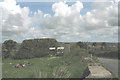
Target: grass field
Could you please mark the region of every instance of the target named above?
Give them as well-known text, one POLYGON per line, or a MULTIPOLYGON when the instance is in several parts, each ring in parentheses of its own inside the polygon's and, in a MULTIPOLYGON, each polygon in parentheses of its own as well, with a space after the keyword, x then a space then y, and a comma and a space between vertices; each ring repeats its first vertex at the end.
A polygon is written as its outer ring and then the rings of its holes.
POLYGON ((67 71, 66 74, 67 75, 69 76, 63 76, 66 77, 70 76, 68 77, 72 78, 79 78, 81 77, 83 73, 86 68, 86 64, 81 62, 82 61, 77 60, 79 59, 77 58, 76 57, 71 59, 70 58, 66 59, 68 58, 56 57, 44 57, 42 58, 37 58, 22 60, 17 60, 7 59, 3 60, 2 69, 3 70, 2 73, 2 77, 5 78, 44 78, 44 77, 48 78, 52 78, 57 77, 56 73, 57 75, 60 71, 60 69, 64 69, 62 70, 67 71), (15 68, 11 67, 15 64, 22 63, 28 63, 28 62, 32 64, 33 65, 23 68, 15 68), (11 63, 13 64, 10 64, 11 63))

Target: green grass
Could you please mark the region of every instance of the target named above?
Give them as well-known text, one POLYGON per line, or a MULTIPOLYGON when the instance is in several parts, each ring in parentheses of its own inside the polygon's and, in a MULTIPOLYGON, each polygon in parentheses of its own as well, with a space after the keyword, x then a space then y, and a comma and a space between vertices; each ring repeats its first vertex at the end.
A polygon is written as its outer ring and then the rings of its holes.
POLYGON ((66 65, 66 68, 70 75, 68 76, 71 78, 79 78, 81 77, 83 73, 86 68, 86 65, 80 61, 77 60, 79 59, 75 57, 70 60, 70 59, 58 57, 44 57, 42 58, 36 58, 24 60, 17 60, 7 59, 3 60, 2 71, 3 69, 2 73, 2 77, 5 78, 38 78, 38 77, 40 78, 45 77, 50 78, 54 78, 55 76, 54 77, 53 72, 57 66, 58 70, 60 67, 64 65, 65 67, 66 65), (11 67, 15 64, 22 63, 28 63, 28 62, 32 64, 32 66, 30 66, 23 68, 15 68, 11 67), (41 74, 43 75, 43 74, 47 76, 41 76, 41 74), (11 64, 8 63, 13 63, 11 64), (69 66, 68 64, 69 62, 69 66))
POLYGON ((99 62, 98 57, 96 56, 92 56, 92 57, 95 62, 99 62))

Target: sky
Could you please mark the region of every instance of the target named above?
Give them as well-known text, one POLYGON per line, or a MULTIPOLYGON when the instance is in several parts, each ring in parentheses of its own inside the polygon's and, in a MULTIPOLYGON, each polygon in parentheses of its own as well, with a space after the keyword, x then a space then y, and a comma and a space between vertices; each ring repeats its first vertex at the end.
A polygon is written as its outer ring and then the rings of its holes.
POLYGON ((11 39, 17 41, 17 42, 21 42, 26 39, 43 38, 54 38, 58 41, 63 42, 73 42, 82 41, 87 42, 85 41, 94 42, 117 42, 118 40, 118 4, 114 2, 84 2, 80 1, 70 2, 63 1, 53 2, 18 2, 14 0, 1 0, 0 5, 0 26, 1 24, 0 31, 1 39, 2 43, 3 41, 11 39))

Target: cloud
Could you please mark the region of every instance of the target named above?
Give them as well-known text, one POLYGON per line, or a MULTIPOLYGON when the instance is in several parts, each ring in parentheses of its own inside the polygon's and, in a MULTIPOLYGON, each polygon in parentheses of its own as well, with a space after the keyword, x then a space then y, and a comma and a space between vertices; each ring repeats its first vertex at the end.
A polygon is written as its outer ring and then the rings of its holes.
POLYGON ((54 3, 52 6, 53 13, 54 12, 55 12, 55 16, 61 16, 66 17, 71 15, 75 15, 77 12, 79 14, 81 9, 83 8, 83 4, 81 2, 77 1, 76 4, 75 4, 70 7, 66 4, 65 3, 65 2, 54 3))
MULTIPOLYGON (((29 16, 31 12, 29 8, 30 7, 24 7, 22 8, 18 5, 16 5, 16 1, 14 0, 5 0, 4 2, 0 2, 0 8, 2 11, 2 38, 3 40, 8 39, 19 40, 27 38, 30 34, 27 33, 31 32, 31 37, 31 38, 35 36, 33 35, 32 36, 32 32, 34 34, 34 31, 36 31, 32 29, 34 25, 40 21, 42 17, 43 13, 39 10, 36 12, 35 12, 33 16, 29 16)), ((39 33, 40 35, 40 32, 39 33)))
POLYGON ((118 31, 118 7, 117 8, 118 5, 112 2, 108 2, 100 3, 96 2, 91 4, 92 6, 91 5, 92 10, 83 15, 80 14, 80 13, 84 7, 82 2, 78 1, 70 6, 68 6, 68 4, 64 2, 58 2, 53 4, 52 6, 52 10, 54 13, 53 17, 51 14, 42 14, 44 13, 40 10, 37 10, 39 11, 32 13, 34 14, 33 16, 29 16, 31 13, 29 7, 24 7, 22 8, 18 5, 16 5, 16 1, 14 0, 8 1, 10 0, 5 0, 4 2, 0 2, 0 8, 2 11, 2 38, 3 40, 7 39, 11 39, 19 41, 22 40, 32 38, 39 38, 48 37, 55 38, 59 41, 81 41, 79 40, 86 41, 117 41, 118 31))
POLYGON ((76 3, 71 6, 67 6, 69 5, 63 2, 54 3, 52 7, 52 9, 55 14, 54 16, 50 16, 50 13, 48 17, 46 16, 41 23, 40 26, 42 29, 44 35, 48 35, 58 39, 58 40, 62 40, 66 39, 66 41, 76 40, 76 37, 78 41, 79 40, 83 39, 88 41, 91 40, 91 41, 95 39, 93 38, 98 38, 95 40, 100 41, 117 41, 117 33, 118 28, 117 17, 118 17, 117 4, 115 4, 112 2, 96 3, 96 2, 92 4, 93 10, 90 10, 92 11, 86 13, 85 15, 81 15, 80 12, 82 8, 83 10, 83 3, 82 3, 78 1, 76 3))

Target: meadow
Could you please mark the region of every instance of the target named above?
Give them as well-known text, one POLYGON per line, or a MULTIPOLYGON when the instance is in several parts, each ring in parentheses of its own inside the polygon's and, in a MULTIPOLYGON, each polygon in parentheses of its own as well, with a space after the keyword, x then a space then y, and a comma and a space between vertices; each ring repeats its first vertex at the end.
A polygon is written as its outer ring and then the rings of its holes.
MULTIPOLYGON (((112 57, 116 58, 117 54, 117 46, 113 47, 109 47, 110 43, 109 45, 104 43, 104 48, 102 45, 103 43, 100 44, 96 43, 97 44, 93 43, 87 44, 83 42, 73 43, 60 43, 53 39, 47 39, 43 40, 39 39, 35 39, 31 40, 24 40, 22 44, 19 44, 14 41, 10 40, 6 41, 3 43, 2 52, 2 59, 3 57, 2 66, 2 78, 79 78, 83 77, 83 75, 87 68, 87 64, 89 63, 89 59, 88 62, 83 58, 90 57, 91 57, 91 53, 94 56, 108 57, 112 57), (55 46, 56 44, 56 47, 61 45, 64 46, 65 46, 65 50, 57 51, 56 50, 51 52, 48 50, 50 46, 55 46), (17 64, 26 64, 29 63, 33 65, 29 66, 28 66, 20 68, 14 68, 13 66, 17 64), (62 55, 56 55, 58 51, 60 53, 64 52, 64 54, 62 55), (87 46, 89 45, 90 47, 87 46), (14 44, 14 48, 13 46, 14 44)), ((97 57, 93 57, 94 60, 98 62, 97 57)))
POLYGON ((2 67, 2 78, 80 78, 84 75, 83 74, 87 67, 87 63, 85 62, 83 62, 83 57, 89 56, 88 51, 86 50, 86 46, 84 43, 80 43, 78 46, 76 43, 67 44, 69 43, 62 43, 62 46, 65 46, 65 50, 62 50, 56 52, 56 50, 52 51, 53 52, 49 51, 49 47, 54 46, 59 47, 61 43, 58 42, 54 39, 35 39, 31 40, 24 40, 21 45, 17 44, 17 42, 10 40, 4 42, 3 45, 2 52, 3 56, 2 67), (25 67, 18 68, 12 67, 18 64, 26 64, 29 63, 33 65, 29 66, 25 66, 25 67), (61 54, 64 53, 63 55, 56 55, 57 53, 58 52, 61 54))
POLYGON ((67 57, 63 56, 65 57, 49 57, 37 58, 18 60, 8 59, 4 59, 2 62, 2 77, 5 78, 81 78, 82 75, 87 66, 86 67, 86 63, 83 63, 80 59, 80 58, 76 56, 77 57, 73 57, 71 56, 67 57), (32 64, 32 65, 27 67, 21 68, 13 68, 12 66, 19 63, 28 63, 28 62, 32 64), (60 73, 64 73, 64 75, 60 75, 60 73))

